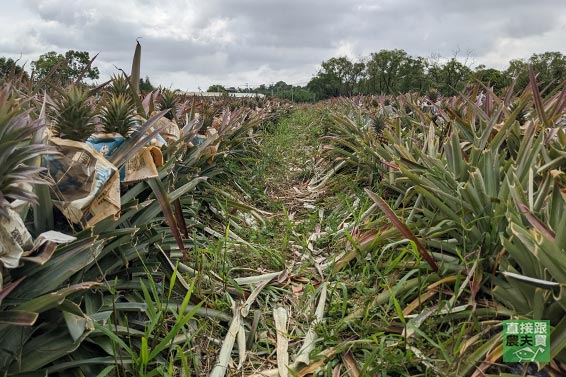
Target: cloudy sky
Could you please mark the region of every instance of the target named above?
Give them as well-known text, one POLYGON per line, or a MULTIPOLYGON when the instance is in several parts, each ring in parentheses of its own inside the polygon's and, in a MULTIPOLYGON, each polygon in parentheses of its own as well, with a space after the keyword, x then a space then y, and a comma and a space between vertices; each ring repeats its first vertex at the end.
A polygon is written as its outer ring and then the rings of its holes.
POLYGON ((115 66, 129 71, 136 38, 141 36, 142 52, 142 76, 148 76, 153 83, 188 90, 204 90, 213 83, 236 87, 255 86, 282 80, 288 83, 304 85, 316 72, 320 63, 334 56, 346 55, 352 58, 363 57, 383 49, 403 49, 413 56, 434 56, 451 57, 456 53, 474 67, 480 64, 502 69, 511 58, 522 58, 545 51, 559 51, 566 54, 566 0, 237 0, 73 0, 22 0, 3 3, 0 19, 0 55, 30 62, 46 51, 88 50, 91 54, 101 52, 95 63, 101 70, 101 80, 116 72, 115 66))

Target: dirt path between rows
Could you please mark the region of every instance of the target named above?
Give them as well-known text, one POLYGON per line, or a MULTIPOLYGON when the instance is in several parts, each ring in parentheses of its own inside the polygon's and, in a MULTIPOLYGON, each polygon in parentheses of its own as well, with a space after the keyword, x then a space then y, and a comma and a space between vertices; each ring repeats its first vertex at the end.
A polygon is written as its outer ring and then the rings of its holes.
POLYGON ((314 172, 314 162, 319 143, 320 119, 312 108, 300 108, 273 124, 264 131, 260 146, 261 150, 257 168, 244 184, 263 191, 264 197, 255 203, 253 195, 251 204, 271 213, 265 217, 266 225, 252 241, 265 250, 265 271, 273 270, 268 263, 271 253, 277 254, 284 263, 284 273, 277 279, 267 283, 253 305, 260 308, 255 311, 257 327, 251 331, 255 339, 247 354, 247 361, 240 371, 229 368, 228 375, 251 376, 269 376, 288 375, 284 363, 299 369, 311 363, 309 356, 314 346, 314 318, 322 316, 321 308, 316 312, 323 280, 322 271, 315 263, 316 255, 321 253, 313 246, 321 227, 324 208, 319 207, 319 194, 308 191, 308 184, 314 172))

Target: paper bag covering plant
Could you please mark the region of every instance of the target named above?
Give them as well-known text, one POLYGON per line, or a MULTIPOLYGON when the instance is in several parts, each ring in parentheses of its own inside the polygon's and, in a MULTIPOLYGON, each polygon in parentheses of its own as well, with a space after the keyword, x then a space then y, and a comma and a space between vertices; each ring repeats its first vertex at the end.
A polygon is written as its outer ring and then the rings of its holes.
POLYGON ((15 209, 22 207, 22 204, 37 203, 37 198, 33 191, 33 184, 48 184, 40 175, 43 170, 39 165, 39 157, 47 155, 53 156, 55 152, 40 142, 35 142, 33 135, 44 130, 44 122, 40 119, 32 120, 28 111, 23 111, 12 94, 9 85, 5 85, 0 90, 0 162, 0 220, 0 290, 2 286, 4 268, 13 269, 18 267, 22 256, 29 256, 53 236, 63 240, 69 237, 57 232, 47 232, 39 236, 34 246, 32 237, 20 216, 15 209))
POLYGON ((73 86, 61 93, 52 106, 52 136, 48 141, 61 154, 57 157, 51 156, 47 157, 44 162, 50 176, 54 183, 52 198, 54 203, 71 222, 80 223, 84 226, 92 226, 105 217, 119 215, 120 205, 119 179, 116 167, 94 148, 85 142, 95 131, 95 112, 89 100, 87 91, 77 86, 73 86))
MULTIPOLYGON (((141 117, 136 117, 134 104, 127 95, 121 92, 120 85, 123 85, 122 80, 115 78, 116 82, 113 84, 118 87, 107 97, 100 114, 100 121, 103 133, 94 134, 87 142, 91 145, 106 158, 112 155, 113 151, 121 145, 131 135, 134 130, 140 126, 140 121, 141 117)), ((141 148, 125 165, 120 171, 120 181, 124 183, 131 183, 150 178, 157 177, 157 172, 155 164, 151 160, 150 148, 141 148)))
POLYGON ((180 131, 177 120, 177 94, 175 91, 167 90, 162 90, 159 99, 159 109, 161 110, 170 109, 170 111, 164 115, 164 117, 159 120, 157 124, 157 129, 165 126, 164 130, 160 133, 167 143, 170 144, 176 142, 180 137, 180 131))

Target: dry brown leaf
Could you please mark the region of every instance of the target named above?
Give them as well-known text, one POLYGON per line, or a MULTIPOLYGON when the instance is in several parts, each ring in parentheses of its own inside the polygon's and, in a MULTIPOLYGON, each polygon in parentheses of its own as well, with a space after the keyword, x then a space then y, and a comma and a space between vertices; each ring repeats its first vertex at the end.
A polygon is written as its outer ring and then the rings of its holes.
POLYGON ((277 337, 277 358, 278 370, 280 377, 288 377, 289 359, 288 348, 287 329, 288 315, 287 310, 283 307, 273 308, 274 323, 275 322, 277 337))
POLYGON ((485 376, 485 371, 491 366, 498 360, 502 357, 503 353, 503 346, 504 345, 500 344, 491 350, 486 357, 486 359, 481 363, 472 376, 473 377, 481 377, 485 376))
POLYGON ((334 368, 332 373, 332 377, 340 377, 341 369, 342 365, 341 364, 337 364, 334 368))
POLYGON ((321 367, 325 364, 325 360, 319 360, 305 367, 299 371, 297 372, 297 376, 302 377, 312 374, 319 368, 321 367))
POLYGON ((357 363, 352 354, 350 351, 348 351, 342 355, 342 359, 345 364, 347 368, 347 372, 350 377, 359 377, 360 375, 360 371, 358 367, 357 363))
POLYGON ((292 291, 296 296, 300 296, 304 290, 304 286, 301 284, 293 284, 291 285, 292 291))
POLYGON ((433 297, 437 292, 432 290, 422 294, 413 301, 403 309, 403 315, 405 316, 409 315, 412 311, 419 307, 422 303, 426 302, 429 298, 433 297))
POLYGON ((444 283, 447 283, 456 281, 458 277, 456 276, 449 276, 436 281, 428 286, 427 286, 426 290, 431 290, 439 286, 444 283))

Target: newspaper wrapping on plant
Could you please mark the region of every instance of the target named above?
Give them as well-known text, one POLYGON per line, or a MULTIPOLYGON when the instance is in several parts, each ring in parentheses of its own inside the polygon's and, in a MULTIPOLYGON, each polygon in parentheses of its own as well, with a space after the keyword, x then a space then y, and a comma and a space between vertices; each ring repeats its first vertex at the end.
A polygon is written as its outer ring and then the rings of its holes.
POLYGON ((23 253, 24 249, 32 248, 32 237, 20 216, 14 210, 7 208, 8 214, 8 218, 0 217, 0 264, 7 268, 16 268, 23 253))
POLYGON ((151 178, 156 178, 158 175, 157 167, 162 166, 163 164, 163 156, 161 150, 154 146, 150 146, 141 148, 125 165, 123 171, 121 171, 121 176, 123 173, 122 181, 127 184, 137 182, 151 178))
MULTIPOLYGON (((178 126, 175 122, 170 120, 165 117, 161 117, 157 122, 156 127, 158 129, 164 126, 166 127, 159 133, 165 140, 169 144, 176 142, 180 137, 180 130, 178 126)), ((151 113, 152 116, 158 112, 151 113)))
MULTIPOLYGON (((155 146, 148 146, 140 149, 120 170, 120 181, 126 184, 138 182, 145 179, 158 177, 157 167, 163 166, 163 156, 161 150, 155 146)), ((110 157, 113 153, 125 140, 123 136, 114 132, 113 134, 96 134, 92 136, 87 140, 87 144, 91 146, 106 158, 110 157)))
MULTIPOLYGON (((210 145, 203 150, 203 154, 209 156, 211 161, 215 158, 214 157, 218 150, 218 143, 216 142, 212 145, 210 145)), ((211 127, 210 127, 206 129, 206 134, 205 134, 207 139, 212 139, 214 140, 218 138, 218 132, 215 128, 211 127)))
POLYGON ((119 217, 120 205, 120 197, 119 178, 116 167, 101 154, 92 147, 85 143, 52 137, 48 141, 62 154, 58 156, 47 156, 44 161, 50 176, 54 183, 54 189, 52 195, 53 202, 71 222, 91 226, 103 219, 110 216, 119 217))

